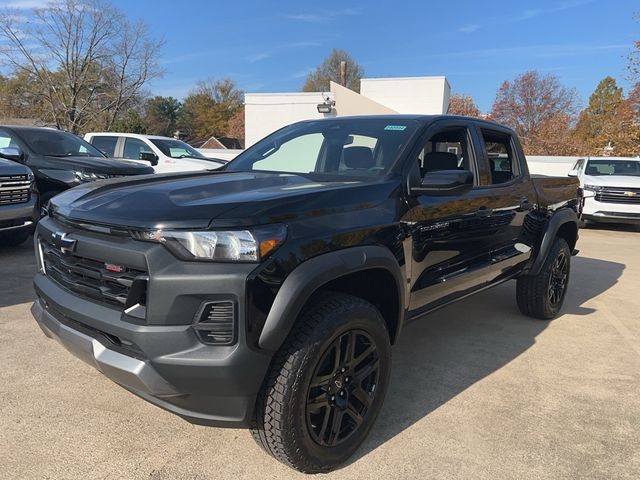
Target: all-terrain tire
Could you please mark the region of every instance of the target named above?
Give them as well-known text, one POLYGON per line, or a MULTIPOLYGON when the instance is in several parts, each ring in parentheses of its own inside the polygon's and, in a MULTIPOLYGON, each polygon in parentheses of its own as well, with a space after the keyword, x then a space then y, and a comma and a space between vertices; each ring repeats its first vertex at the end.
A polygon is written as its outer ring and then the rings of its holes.
POLYGON ((324 292, 315 296, 302 311, 287 339, 274 357, 257 401, 252 436, 263 449, 281 462, 301 472, 310 473, 326 472, 346 461, 358 448, 369 432, 381 408, 388 384, 391 360, 389 334, 382 315, 373 305, 359 298, 341 293, 324 292), (352 360, 343 364, 348 368, 334 368, 342 358, 352 360), (329 427, 339 422, 337 434, 333 435, 329 427), (327 405, 319 408, 313 403, 317 399, 327 405), (366 383, 367 395, 364 402, 360 402, 366 383), (366 362, 367 367, 358 370, 366 362), (376 383, 371 387, 372 378, 376 383))
POLYGON ((517 279, 516 295, 518 307, 523 314, 537 319, 548 320, 555 318, 558 314, 563 304, 569 282, 571 251, 566 241, 562 238, 556 238, 546 259, 540 271, 537 275, 522 276, 517 279))

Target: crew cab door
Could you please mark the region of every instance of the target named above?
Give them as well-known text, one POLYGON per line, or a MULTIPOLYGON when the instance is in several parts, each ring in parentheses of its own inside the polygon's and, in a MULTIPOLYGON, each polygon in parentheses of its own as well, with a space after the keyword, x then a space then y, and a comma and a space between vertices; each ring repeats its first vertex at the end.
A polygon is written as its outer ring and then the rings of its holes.
POLYGON ((164 156, 159 156, 149 144, 144 140, 138 138, 125 136, 123 137, 122 158, 127 160, 131 160, 146 165, 151 165, 148 161, 140 159, 140 154, 143 153, 156 155, 158 158, 158 162, 153 169, 157 172, 163 172, 166 161, 164 156))
POLYGON ((479 166, 481 170, 486 170, 489 175, 483 175, 479 189, 485 193, 487 201, 487 225, 496 229, 492 236, 491 257, 491 281, 498 281, 513 272, 517 265, 529 259, 531 248, 523 242, 523 226, 525 218, 537 201, 536 194, 529 176, 524 156, 519 143, 510 130, 492 126, 488 128, 483 124, 479 124, 476 129, 481 145, 481 152, 479 166))
POLYGON ((428 129, 409 158, 409 183, 422 180, 427 173, 439 170, 467 170, 473 172, 474 184, 466 191, 457 195, 412 193, 410 186, 407 199, 409 207, 402 220, 409 233, 410 256, 406 251, 409 264, 409 317, 416 316, 438 306, 466 295, 489 284, 493 277, 492 253, 496 244, 496 236, 504 238, 511 222, 501 220, 500 206, 505 203, 495 198, 496 193, 485 184, 490 183, 488 169, 483 166, 483 146, 474 123, 469 120, 448 119, 436 122, 428 129))

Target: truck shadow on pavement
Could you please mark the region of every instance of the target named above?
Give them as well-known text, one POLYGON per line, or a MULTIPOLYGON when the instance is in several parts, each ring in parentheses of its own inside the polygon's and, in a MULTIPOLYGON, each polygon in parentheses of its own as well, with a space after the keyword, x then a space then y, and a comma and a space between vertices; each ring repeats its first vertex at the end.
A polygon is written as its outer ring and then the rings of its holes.
MULTIPOLYGON (((518 311, 515 296, 515 282, 508 282, 428 315, 406 326, 397 345, 393 348, 393 364, 390 385, 383 408, 367 440, 352 459, 351 464, 405 430, 476 383, 506 365, 535 344, 535 339, 547 326, 549 322, 528 318, 518 311)), ((616 284, 624 269, 622 264, 578 256, 573 258, 571 282, 562 314, 586 315, 595 311, 581 305, 604 292, 616 284)), ((561 315, 556 321, 562 321, 561 315)))
POLYGON ((35 299, 35 292, 32 285, 34 274, 36 270, 35 263, 35 258, 32 239, 30 238, 18 247, 0 247, 0 308, 24 303, 31 302, 35 299))

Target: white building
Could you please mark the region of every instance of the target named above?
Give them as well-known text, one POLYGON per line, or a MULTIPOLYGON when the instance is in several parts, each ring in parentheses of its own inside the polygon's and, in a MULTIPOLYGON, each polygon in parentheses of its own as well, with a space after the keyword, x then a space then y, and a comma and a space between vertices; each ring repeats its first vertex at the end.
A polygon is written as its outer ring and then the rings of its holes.
POLYGON ((439 114, 446 113, 449 101, 450 86, 445 76, 430 77, 379 78, 361 79, 360 95, 331 81, 330 92, 249 93, 245 94, 245 148, 255 143, 262 138, 280 128, 297 121, 334 116, 380 114, 439 114), (318 113, 318 104, 332 103, 331 113, 318 113))

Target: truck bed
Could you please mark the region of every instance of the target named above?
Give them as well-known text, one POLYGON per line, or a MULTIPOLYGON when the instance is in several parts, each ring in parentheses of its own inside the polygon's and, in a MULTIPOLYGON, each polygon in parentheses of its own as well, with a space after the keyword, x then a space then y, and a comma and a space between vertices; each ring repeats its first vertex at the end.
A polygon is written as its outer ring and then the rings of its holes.
POLYGON ((538 202, 541 207, 547 207, 552 208, 559 205, 565 204, 571 201, 577 201, 577 193, 579 186, 579 182, 577 178, 571 177, 558 177, 539 175, 531 175, 531 180, 538 196, 538 202))

